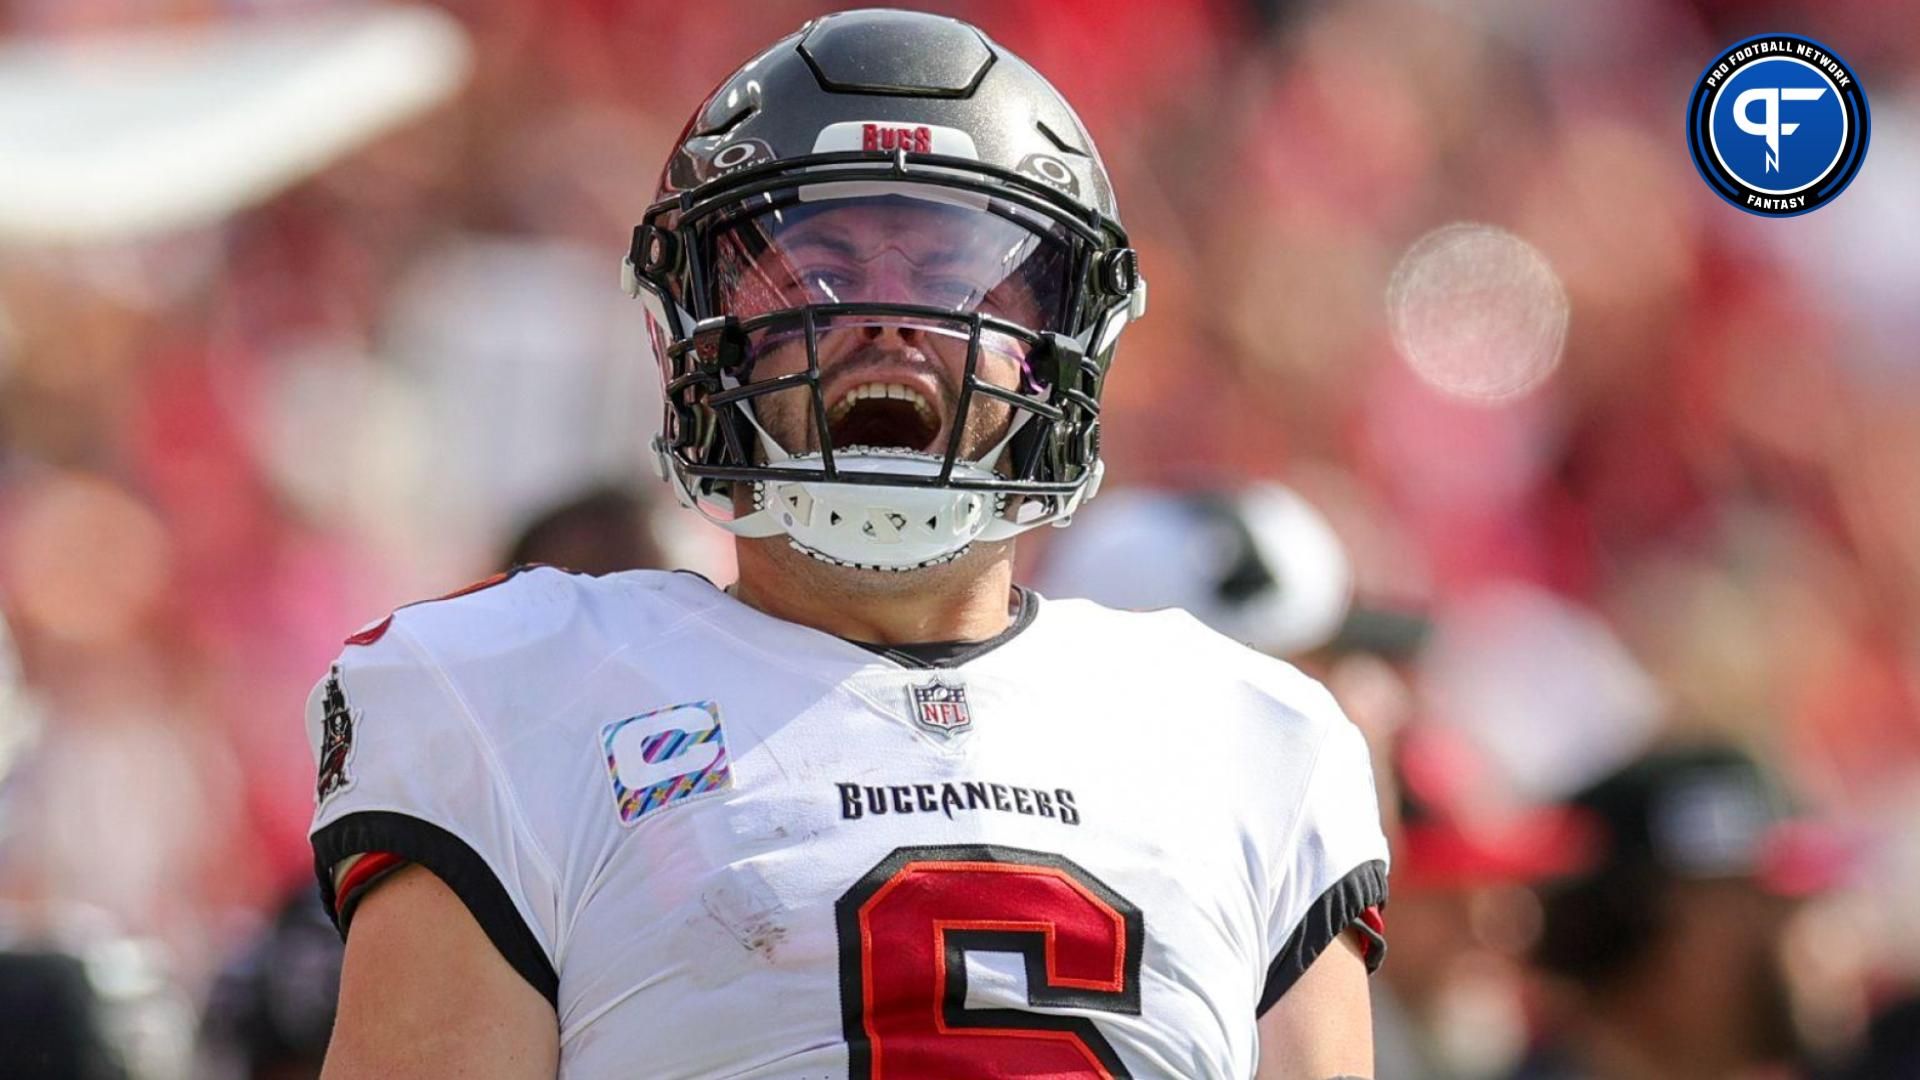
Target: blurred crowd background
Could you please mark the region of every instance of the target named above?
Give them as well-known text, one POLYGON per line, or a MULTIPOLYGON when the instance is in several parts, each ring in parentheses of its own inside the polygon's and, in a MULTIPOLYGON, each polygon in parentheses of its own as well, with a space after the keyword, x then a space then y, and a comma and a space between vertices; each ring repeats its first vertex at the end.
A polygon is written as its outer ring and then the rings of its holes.
MULTIPOLYGON (((1756 759, 1847 846, 1846 868, 1759 930, 1790 976, 1808 1062, 1841 1069, 1920 975, 1920 472, 1920 5, 1887 3, 1171 0, 959 0, 926 6, 970 19, 1046 73, 1078 107, 1102 148, 1152 289, 1149 316, 1128 334, 1106 392, 1108 481, 1085 524, 1129 489, 1228 492, 1255 481, 1284 482, 1326 519, 1353 584, 1342 637, 1310 657, 1376 742, 1387 803, 1406 806, 1398 750, 1410 730, 1467 748, 1409 759, 1479 762, 1454 809, 1478 819, 1558 803, 1657 746, 1716 744, 1756 759), (1688 162, 1682 110, 1701 68, 1725 43, 1770 30, 1815 36, 1852 64, 1872 104, 1872 149, 1844 198, 1799 219, 1752 218, 1715 199, 1688 162)), ((644 456, 659 404, 638 310, 618 290, 618 263, 675 135, 703 94, 747 56, 831 5, 790 0, 450 0, 439 8, 264 0, 12 0, 0 3, 0 616, 0 935, 36 988, 89 985, 109 1003, 101 1034, 152 1077, 292 1076, 326 1024, 330 931, 311 904, 312 765, 300 705, 347 633, 403 602, 443 592, 528 555, 599 570, 646 563, 728 573, 725 539, 675 512, 644 456)), ((1541 866, 1508 865, 1446 893, 1454 922, 1421 921, 1417 884, 1394 887, 1408 920, 1390 1017, 1418 1076, 1497 1076, 1565 1032, 1579 970, 1528 968, 1542 940, 1541 866)), ((1060 572, 1071 531, 1023 547, 1034 577, 1060 572)))

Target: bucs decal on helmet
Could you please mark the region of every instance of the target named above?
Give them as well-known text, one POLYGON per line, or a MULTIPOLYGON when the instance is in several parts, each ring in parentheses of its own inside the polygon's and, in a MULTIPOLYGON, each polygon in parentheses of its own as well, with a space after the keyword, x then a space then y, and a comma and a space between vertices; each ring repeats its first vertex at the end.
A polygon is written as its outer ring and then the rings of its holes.
POLYGON ((966 131, 953 127, 924 123, 889 121, 843 121, 824 126, 815 138, 813 153, 859 150, 891 153, 902 150, 912 154, 935 154, 976 159, 980 156, 973 137, 966 131))
POLYGON ((931 129, 925 125, 910 127, 876 124, 864 124, 862 131, 862 150, 890 150, 901 149, 916 153, 931 153, 931 129))

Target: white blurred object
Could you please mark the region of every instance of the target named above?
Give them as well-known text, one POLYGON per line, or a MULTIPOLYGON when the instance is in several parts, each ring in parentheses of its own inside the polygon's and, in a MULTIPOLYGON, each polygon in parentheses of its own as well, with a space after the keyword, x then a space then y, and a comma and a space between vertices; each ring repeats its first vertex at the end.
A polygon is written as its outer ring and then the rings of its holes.
POLYGON ((1109 493, 1076 515, 1073 526, 1053 539, 1035 586, 1044 596, 1089 598, 1110 607, 1139 610, 1173 607, 1184 608, 1212 628, 1269 653, 1285 656, 1316 648, 1333 638, 1347 614, 1353 587, 1352 570, 1344 548, 1323 516, 1294 491, 1276 484, 1256 484, 1230 492, 1121 491, 1109 493))
POLYGON ((621 483, 641 478, 647 439, 658 429, 662 407, 658 380, 646 351, 645 313, 605 283, 604 252, 564 242, 465 233, 418 259, 395 289, 378 351, 409 380, 421 410, 419 438, 425 470, 408 512, 418 515, 434 564, 491 565, 508 538, 528 519, 573 492, 605 482, 621 483))
POLYGON ((432 481, 426 463, 431 448, 423 424, 424 407, 415 388, 397 371, 363 354, 355 343, 333 339, 311 339, 294 344, 275 354, 267 372, 262 408, 246 418, 260 458, 281 491, 311 519, 352 525, 376 540, 383 551, 407 550, 416 522, 408 519, 422 488, 432 481))
POLYGON ((1511 581, 1485 588, 1441 611, 1436 634, 1421 659, 1421 676, 1440 719, 1469 732, 1516 793, 1537 802, 1564 797, 1631 758, 1652 741, 1665 705, 1655 684, 1598 616, 1576 604, 1532 586, 1511 581))
POLYGON ((1451 396, 1471 401, 1498 402, 1522 395, 1546 379, 1560 364, 1569 318, 1569 300, 1558 276, 1539 250, 1513 234, 1490 225, 1462 223, 1437 228, 1413 244, 1395 269, 1386 296, 1394 345, 1411 369, 1426 383, 1451 396))
POLYGON ((192 28, 0 45, 0 243, 81 243, 116 241, 201 225, 263 200, 448 99, 463 85, 472 62, 467 36, 452 16, 428 7, 370 7, 233 21, 192 28))

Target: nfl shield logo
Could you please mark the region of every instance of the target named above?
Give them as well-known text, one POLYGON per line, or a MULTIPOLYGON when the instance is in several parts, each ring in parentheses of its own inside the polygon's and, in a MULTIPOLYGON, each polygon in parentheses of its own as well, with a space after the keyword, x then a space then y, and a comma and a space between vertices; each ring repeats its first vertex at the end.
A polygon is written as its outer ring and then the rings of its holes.
POLYGON ((925 728, 946 736, 952 736, 970 727, 971 718, 964 687, 957 682, 951 683, 938 678, 928 684, 909 687, 910 710, 916 722, 925 728))

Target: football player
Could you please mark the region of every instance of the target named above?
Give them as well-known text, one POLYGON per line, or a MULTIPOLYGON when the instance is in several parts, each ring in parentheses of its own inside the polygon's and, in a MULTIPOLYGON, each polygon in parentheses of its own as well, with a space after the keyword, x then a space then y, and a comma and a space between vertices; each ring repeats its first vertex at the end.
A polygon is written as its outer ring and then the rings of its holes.
POLYGON ((737 535, 738 580, 723 590, 692 574, 638 571, 593 578, 540 568, 398 613, 356 634, 310 700, 308 724, 321 771, 312 839, 323 892, 348 941, 328 1077, 1249 1077, 1323 1080, 1372 1070, 1365 972, 1380 959, 1386 863, 1364 740, 1317 683, 1174 612, 1134 614, 1042 598, 1012 584, 1012 538, 1041 524, 1063 524, 1099 483, 1099 395, 1121 329, 1144 311, 1145 292, 1097 152, 1075 113, 1037 73, 968 24, 932 15, 863 10, 823 17, 768 48, 722 84, 688 123, 633 239, 624 279, 646 308, 665 381, 666 417, 655 451, 679 501, 737 535))
MULTIPOLYGON (((1578 869, 1588 837, 1582 821, 1565 807, 1529 805, 1505 789, 1469 738, 1443 721, 1426 716, 1415 664, 1433 628, 1409 590, 1394 590, 1377 559, 1359 567, 1330 521, 1300 494, 1276 483, 1257 482, 1222 488, 1132 490, 1105 495, 1047 548, 1036 584, 1049 598, 1080 597, 1127 608, 1178 606, 1235 639, 1319 673, 1373 746, 1386 829, 1394 856, 1394 958, 1371 987, 1375 1066, 1381 1076, 1447 1080, 1504 1075, 1524 1051, 1526 1008, 1519 960, 1534 903, 1524 886, 1578 869)), ((1351 551, 1375 554, 1397 547, 1363 517, 1348 520, 1367 541, 1351 551)))

